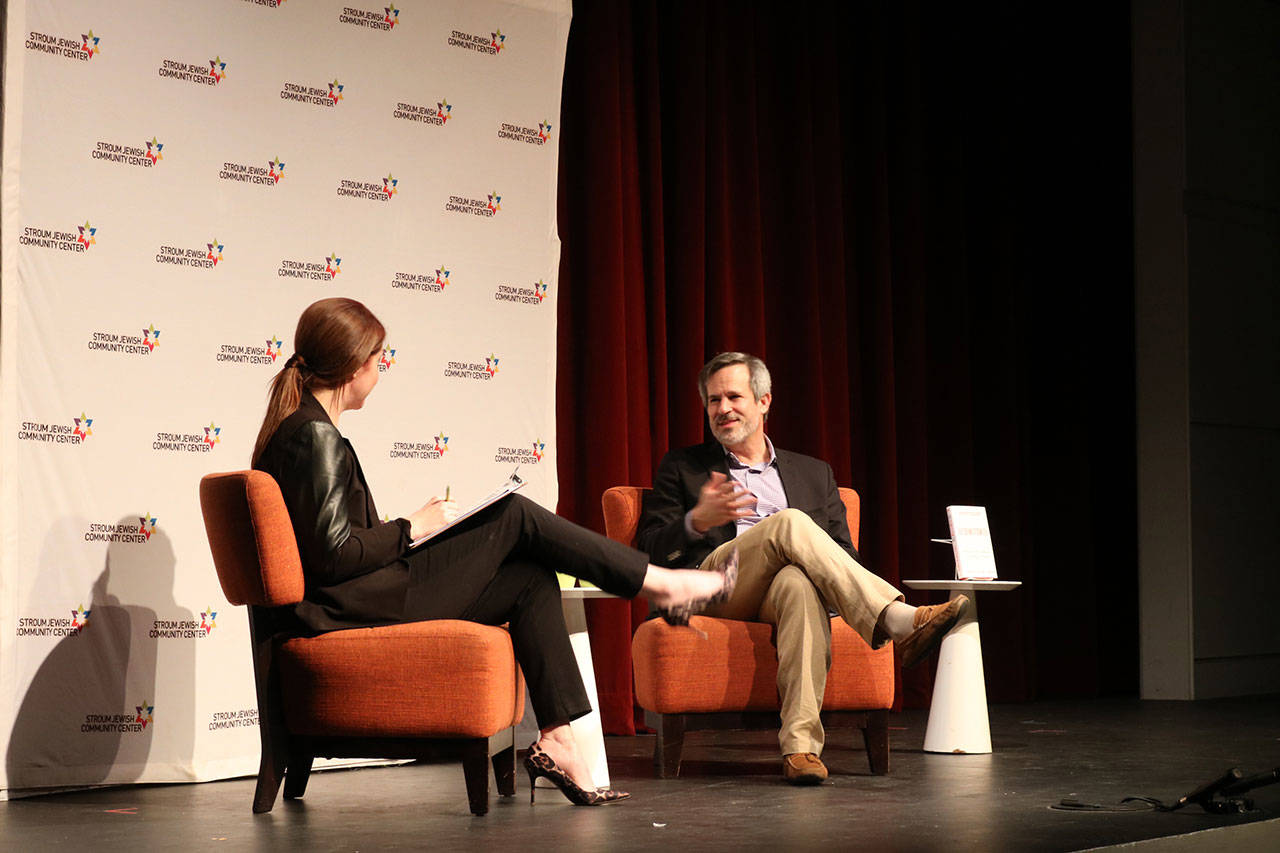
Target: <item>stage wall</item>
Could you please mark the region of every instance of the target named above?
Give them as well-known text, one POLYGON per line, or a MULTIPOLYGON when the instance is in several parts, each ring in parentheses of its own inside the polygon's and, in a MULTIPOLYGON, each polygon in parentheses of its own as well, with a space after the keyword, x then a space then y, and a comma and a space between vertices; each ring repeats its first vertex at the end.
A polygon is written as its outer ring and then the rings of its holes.
POLYGON ((238 0, 177 4, 148 0, 12 0, 5 25, 2 382, 0 599, 0 743, 6 755, 0 789, 208 779, 257 771, 258 739, 245 613, 224 601, 212 567, 196 493, 203 473, 246 468, 271 378, 291 353, 293 329, 301 309, 318 298, 343 294, 363 300, 389 328, 380 390, 365 409, 343 419, 385 516, 404 515, 449 485, 459 502, 483 495, 519 465, 529 497, 555 508, 556 133, 570 0, 369 3, 238 0))

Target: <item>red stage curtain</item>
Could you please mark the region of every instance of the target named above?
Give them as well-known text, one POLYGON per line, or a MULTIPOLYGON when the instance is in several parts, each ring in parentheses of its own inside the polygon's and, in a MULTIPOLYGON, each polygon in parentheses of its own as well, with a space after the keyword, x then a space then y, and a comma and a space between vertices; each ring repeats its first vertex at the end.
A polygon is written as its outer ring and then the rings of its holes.
MULTIPOLYGON (((982 600, 988 690, 993 700, 1136 690, 1136 567, 1127 8, 1109 3, 1081 16, 1038 20, 1005 3, 956 10, 923 3, 834 4, 620 1, 577 5, 568 45, 561 124, 558 439, 561 514, 601 530, 600 494, 611 484, 647 485, 663 452, 706 435, 694 377, 708 356, 727 348, 755 352, 771 366, 775 399, 767 430, 778 445, 824 458, 863 498, 862 553, 868 566, 889 580, 950 576, 951 553, 928 538, 946 535, 945 505, 970 502, 988 507, 1001 576, 1024 581, 1023 589, 982 600), (1077 60, 1087 42, 1091 62, 1077 60)), ((605 729, 633 733, 629 641, 643 606, 593 601, 589 616, 605 729)), ((924 667, 908 673, 900 695, 909 706, 927 703, 932 674, 924 667)))

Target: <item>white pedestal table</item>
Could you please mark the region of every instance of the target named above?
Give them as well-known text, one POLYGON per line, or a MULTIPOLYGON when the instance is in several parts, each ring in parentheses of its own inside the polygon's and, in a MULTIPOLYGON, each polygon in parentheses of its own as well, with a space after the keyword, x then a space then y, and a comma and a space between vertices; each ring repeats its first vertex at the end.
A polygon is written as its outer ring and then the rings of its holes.
POLYGON ((982 754, 992 752, 979 630, 977 619, 977 591, 1009 591, 1021 585, 1020 581, 903 580, 904 586, 921 590, 948 590, 953 601, 959 594, 967 594, 970 600, 968 611, 945 636, 938 653, 938 663, 924 744, 925 752, 956 754, 982 754))

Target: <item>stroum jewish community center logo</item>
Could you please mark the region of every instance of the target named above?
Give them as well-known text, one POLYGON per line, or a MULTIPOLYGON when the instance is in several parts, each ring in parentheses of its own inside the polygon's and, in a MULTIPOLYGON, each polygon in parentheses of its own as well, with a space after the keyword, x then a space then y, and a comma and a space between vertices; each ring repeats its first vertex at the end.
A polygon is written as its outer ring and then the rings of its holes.
POLYGON ((304 279, 329 282, 333 280, 341 271, 342 258, 335 252, 325 257, 323 262, 315 262, 292 259, 282 259, 277 272, 278 277, 304 279))
POLYGON ((500 124, 497 133, 497 139, 539 146, 543 146, 550 140, 551 136, 552 125, 549 119, 538 123, 536 128, 508 122, 500 124))
POLYGON ((225 343, 220 345, 215 353, 215 359, 218 363, 225 364, 273 365, 282 353, 283 342, 274 335, 269 338, 263 339, 265 343, 250 342, 246 343, 225 343))
POLYGON ((198 622, 193 619, 155 619, 149 633, 149 638, 166 640, 181 639, 203 639, 208 637, 216 626, 216 620, 217 613, 210 606, 200 613, 200 618, 198 622))
POLYGON ((170 265, 201 269, 212 270, 224 259, 223 254, 225 247, 216 237, 200 245, 181 247, 164 244, 159 247, 155 256, 155 263, 162 265, 170 265))
POLYGON ((507 37, 499 28, 486 35, 482 33, 469 33, 456 29, 451 31, 447 39, 448 46, 474 52, 496 56, 500 54, 505 47, 507 37))
POLYGON ((244 708, 236 710, 214 712, 211 716, 208 725, 209 731, 247 727, 258 727, 258 712, 256 708, 244 708))
POLYGON ((143 699, 132 712, 120 713, 94 713, 86 714, 80 729, 81 734, 118 734, 122 733, 135 734, 142 734, 147 727, 154 724, 155 707, 149 699, 143 699))
POLYGON ((33 51, 48 54, 75 61, 86 62, 101 53, 101 38, 90 29, 87 33, 80 34, 78 39, 73 36, 60 36, 34 31, 29 32, 25 42, 25 49, 33 51))
POLYGON ((540 439, 534 439, 530 445, 520 446, 498 446, 495 452, 494 462, 513 463, 527 465, 536 465, 542 460, 546 444, 540 439))
POLYGON ((68 231, 36 227, 25 227, 19 238, 20 245, 80 253, 86 252, 92 246, 97 244, 96 235, 98 229, 87 222, 68 231))
POLYGON ((163 60, 157 71, 159 77, 204 86, 217 86, 227 78, 227 62, 219 56, 203 61, 186 61, 169 58, 163 60))
POLYGON ((486 357, 479 361, 451 360, 446 363, 443 373, 444 377, 452 379, 491 382, 498 370, 498 358, 491 353, 490 356, 486 357))
POLYGON ((494 300, 501 302, 507 302, 535 306, 540 305, 547 297, 549 286, 540 279, 527 287, 521 287, 503 284, 498 286, 494 294, 494 300))
POLYGON ((470 361, 448 361, 444 371, 444 377, 449 378, 482 381, 491 381, 499 371, 499 358, 491 352, 482 362, 470 361))
POLYGON ((263 165, 226 161, 221 166, 218 176, 219 180, 260 186, 272 189, 276 187, 284 177, 285 163, 277 156, 263 165))
POLYGON ((385 373, 391 369, 396 363, 396 354, 397 350, 385 343, 379 359, 378 366, 379 372, 385 373))
POLYGON ((20 616, 17 621, 15 635, 19 637, 67 637, 78 636, 88 627, 92 611, 79 604, 77 608, 69 610, 70 616, 20 616))
POLYGON ((280 90, 279 97, 283 99, 325 108, 332 108, 345 98, 344 92, 345 86, 336 77, 332 82, 318 86, 311 86, 294 82, 285 82, 280 90))
POLYGON ((80 445, 93 435, 93 420, 82 411, 79 417, 72 418, 68 423, 25 421, 21 423, 17 437, 19 441, 27 441, 68 445, 80 445))
POLYGON ((481 198, 453 195, 449 196, 444 208, 447 212, 491 218, 501 211, 502 196, 496 190, 487 194, 486 198, 481 198))
POLYGON ((400 11, 392 4, 380 9, 359 9, 345 6, 339 14, 338 23, 364 28, 389 32, 393 30, 399 22, 400 11))
POLYGON ((195 431, 186 432, 172 431, 158 431, 152 444, 152 450, 158 452, 209 453, 222 441, 221 428, 213 422, 195 431))
POLYGON ((437 127, 444 127, 453 115, 452 111, 453 107, 447 100, 443 98, 433 106, 426 104, 414 104, 403 102, 398 102, 392 113, 392 118, 437 127))
POLYGON ((392 289, 399 289, 437 293, 443 292, 450 282, 450 271, 443 263, 431 273, 396 272, 391 284, 392 289))
POLYGON ((88 525, 82 539, 87 542, 104 542, 116 544, 125 544, 146 545, 157 531, 157 519, 148 512, 143 516, 137 517, 137 524, 127 521, 118 523, 112 522, 93 522, 88 525))
POLYGON ((164 159, 163 152, 164 145, 154 135, 151 140, 145 141, 139 145, 102 140, 98 141, 90 153, 90 159, 144 168, 152 168, 160 161, 164 159))
POLYGON ((388 454, 390 459, 405 460, 421 459, 432 460, 439 460, 448 452, 450 437, 443 429, 426 441, 418 441, 410 440, 393 442, 388 454))
POLYGON ((161 332, 152 324, 137 333, 102 329, 92 331, 85 347, 92 352, 102 354, 119 354, 145 357, 150 356, 159 345, 161 332))
POLYGON ((336 191, 338 196, 380 202, 387 202, 399 193, 398 179, 389 173, 379 182, 349 178, 340 180, 336 191))

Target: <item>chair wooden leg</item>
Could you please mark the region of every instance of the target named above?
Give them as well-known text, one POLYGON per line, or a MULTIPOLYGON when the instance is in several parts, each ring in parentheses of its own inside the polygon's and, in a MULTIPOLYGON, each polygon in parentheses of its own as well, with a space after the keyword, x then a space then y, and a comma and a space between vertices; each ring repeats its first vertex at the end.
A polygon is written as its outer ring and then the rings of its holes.
POLYGON ((259 716, 259 728, 261 755, 259 773, 252 808, 254 815, 272 811, 285 775, 291 749, 291 739, 283 718, 281 695, 278 678, 273 672, 272 661, 274 651, 272 618, 269 610, 259 607, 249 607, 250 632, 259 716))
POLYGON ((261 751, 260 766, 252 809, 253 814, 267 813, 272 810, 284 778, 288 761, 289 748, 287 736, 283 732, 269 733, 264 726, 261 737, 261 751))
POLYGON ((680 714, 662 714, 658 728, 654 754, 654 769, 656 778, 673 778, 678 776, 686 724, 685 716, 680 714))
POLYGON ((288 767, 284 782, 283 797, 287 800, 297 799, 304 795, 308 782, 314 759, 314 755, 309 749, 295 741, 289 753, 288 767))
POLYGON ((494 754, 491 758, 497 790, 500 796, 514 796, 516 785, 516 767, 514 746, 510 746, 494 754))
POLYGON ((476 815, 485 815, 489 809, 488 796, 488 738, 479 738, 467 743, 463 756, 463 767, 468 799, 471 812, 476 815))
POLYGON ((872 775, 884 775, 888 773, 890 760, 888 725, 888 710, 882 709, 869 712, 866 727, 863 731, 864 741, 872 775))

